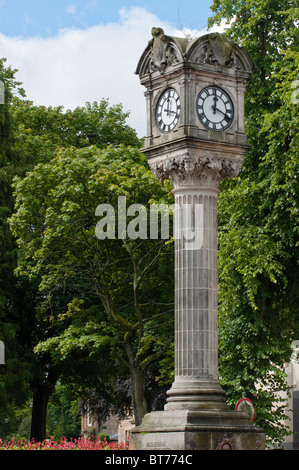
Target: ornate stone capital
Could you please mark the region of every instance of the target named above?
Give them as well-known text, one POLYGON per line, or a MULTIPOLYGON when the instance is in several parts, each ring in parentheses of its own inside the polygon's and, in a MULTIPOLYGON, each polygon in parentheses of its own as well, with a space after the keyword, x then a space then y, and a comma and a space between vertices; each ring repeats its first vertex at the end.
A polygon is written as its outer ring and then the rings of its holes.
POLYGON ((150 167, 153 173, 161 183, 167 178, 171 181, 175 189, 188 186, 201 186, 207 188, 218 188, 219 183, 226 177, 234 178, 238 175, 241 169, 242 161, 240 160, 224 158, 216 152, 212 153, 207 153, 200 156, 193 155, 186 151, 184 154, 167 159, 160 163, 150 163, 150 167))

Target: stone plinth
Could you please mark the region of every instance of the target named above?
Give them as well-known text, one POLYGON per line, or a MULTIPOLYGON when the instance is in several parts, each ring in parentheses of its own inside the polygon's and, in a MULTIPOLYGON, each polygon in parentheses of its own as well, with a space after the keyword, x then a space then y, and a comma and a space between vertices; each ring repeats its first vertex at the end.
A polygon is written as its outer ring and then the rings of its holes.
POLYGON ((179 410, 163 411, 152 412, 146 415, 143 420, 142 425, 131 430, 130 445, 131 450, 157 450, 161 451, 172 450, 217 450, 217 446, 228 439, 232 447, 226 450, 263 450, 265 447, 265 439, 263 430, 253 425, 247 414, 242 412, 210 410, 202 411, 179 410))

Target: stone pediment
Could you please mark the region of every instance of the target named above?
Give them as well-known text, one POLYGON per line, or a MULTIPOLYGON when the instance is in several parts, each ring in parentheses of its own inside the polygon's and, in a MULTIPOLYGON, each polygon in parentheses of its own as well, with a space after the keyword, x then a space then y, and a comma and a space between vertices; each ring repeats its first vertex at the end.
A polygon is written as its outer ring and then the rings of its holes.
POLYGON ((195 69, 217 72, 229 73, 242 72, 250 75, 254 67, 252 60, 245 48, 239 46, 224 35, 220 33, 210 33, 192 40, 185 38, 179 38, 165 35, 161 28, 152 28, 152 40, 149 42, 140 59, 137 67, 136 74, 142 78, 155 73, 159 75, 173 72, 173 70, 179 67, 191 67, 195 69))

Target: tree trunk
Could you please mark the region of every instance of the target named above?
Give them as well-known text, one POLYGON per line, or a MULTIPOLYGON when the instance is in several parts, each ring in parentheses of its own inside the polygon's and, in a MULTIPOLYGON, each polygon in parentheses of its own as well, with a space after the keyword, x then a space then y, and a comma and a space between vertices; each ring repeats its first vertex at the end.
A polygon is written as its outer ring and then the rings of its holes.
POLYGON ((36 390, 33 396, 32 416, 31 421, 31 433, 30 438, 35 440, 37 442, 43 442, 46 438, 46 428, 47 408, 48 402, 53 388, 46 385, 39 385, 36 390))
POLYGON ((31 417, 31 431, 30 438, 35 440, 37 442, 43 442, 46 438, 46 430, 47 408, 48 402, 51 395, 54 389, 59 376, 59 374, 57 370, 50 368, 47 378, 47 383, 36 381, 31 384, 33 392, 32 419, 31 417))
POLYGON ((124 337, 124 344, 128 359, 128 364, 130 369, 131 381, 132 397, 132 401, 134 413, 135 426, 140 426, 143 416, 147 413, 147 404, 144 393, 144 371, 135 363, 137 362, 134 353, 131 341, 132 336, 132 332, 127 332, 124 337))
POLYGON ((140 426, 143 416, 147 413, 147 404, 144 393, 144 372, 138 368, 133 368, 131 372, 132 395, 134 412, 135 426, 140 426))

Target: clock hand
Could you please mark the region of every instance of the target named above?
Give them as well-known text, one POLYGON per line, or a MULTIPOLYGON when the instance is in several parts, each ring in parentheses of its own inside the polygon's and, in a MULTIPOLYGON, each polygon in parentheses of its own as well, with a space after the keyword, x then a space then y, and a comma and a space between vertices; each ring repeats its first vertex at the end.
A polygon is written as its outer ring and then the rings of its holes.
POLYGON ((226 119, 230 120, 230 118, 226 113, 219 109, 213 106, 212 107, 214 110, 214 114, 217 110, 218 111, 224 115, 226 119))
POLYGON ((167 112, 169 116, 170 113, 176 114, 176 111, 172 110, 168 109, 170 110, 167 109, 164 109, 164 112, 167 112))
POLYGON ((214 114, 216 114, 216 109, 217 111, 216 105, 217 107, 216 102, 218 101, 218 97, 216 95, 216 90, 214 87, 214 96, 213 101, 214 99, 214 105, 212 107, 214 111, 214 114))
POLYGON ((167 107, 165 111, 167 112, 167 116, 169 116, 172 111, 171 109, 172 105, 172 103, 170 99, 168 97, 167 103, 167 107))

